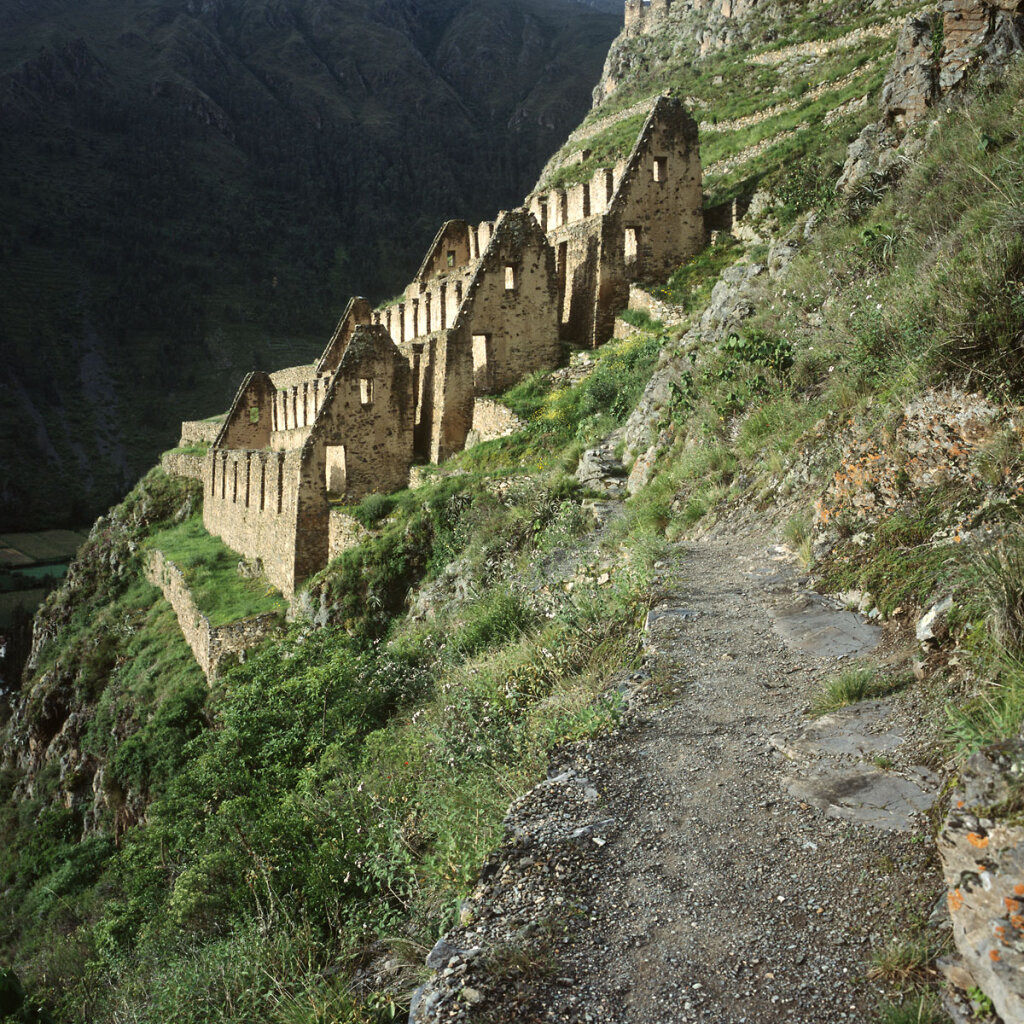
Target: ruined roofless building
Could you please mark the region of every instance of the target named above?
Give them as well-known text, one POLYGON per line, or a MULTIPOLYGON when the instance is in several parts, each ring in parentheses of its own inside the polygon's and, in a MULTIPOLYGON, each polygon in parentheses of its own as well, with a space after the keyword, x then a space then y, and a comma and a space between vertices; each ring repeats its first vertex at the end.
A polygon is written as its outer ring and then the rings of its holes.
POLYGON ((204 462, 204 527, 244 556, 261 560, 269 581, 288 597, 303 580, 326 565, 331 545, 330 498, 356 502, 368 493, 393 491, 406 486, 413 461, 440 461, 463 447, 472 422, 475 397, 503 389, 531 371, 556 365, 559 353, 554 256, 537 222, 526 210, 501 214, 496 223, 474 228, 451 221, 440 231, 403 303, 375 312, 363 298, 352 299, 317 364, 269 374, 259 371, 247 375, 204 462))
POLYGON ((355 503, 369 493, 385 493, 406 487, 413 463, 444 460, 464 447, 478 398, 504 390, 532 372, 557 366, 563 338, 591 347, 610 338, 615 315, 627 305, 630 282, 661 279, 704 245, 700 167, 696 125, 678 101, 663 97, 655 103, 627 159, 573 188, 529 196, 529 205, 477 226, 456 220, 443 224, 401 301, 374 310, 364 298, 352 298, 317 363, 270 373, 256 371, 247 375, 203 464, 204 527, 247 558, 260 560, 269 581, 289 598, 304 579, 323 568, 337 544, 338 517, 330 515, 332 499, 355 503))
MULTIPOLYGON (((612 168, 600 168, 586 181, 564 188, 534 191, 527 203, 544 228, 555 252, 560 298, 561 338, 581 346, 596 346, 611 338, 616 315, 628 305, 630 283, 662 281, 684 260, 702 250, 705 244, 702 183, 697 124, 678 100, 661 96, 654 104, 628 157, 612 168)), ((584 160, 589 154, 585 148, 578 155, 584 160)))

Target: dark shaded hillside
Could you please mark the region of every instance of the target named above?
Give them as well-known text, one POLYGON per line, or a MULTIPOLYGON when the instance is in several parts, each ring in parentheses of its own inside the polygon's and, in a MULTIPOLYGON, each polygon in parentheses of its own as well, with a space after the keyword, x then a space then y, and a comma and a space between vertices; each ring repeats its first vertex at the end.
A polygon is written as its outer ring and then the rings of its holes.
POLYGON ((173 445, 179 419, 216 413, 227 403, 240 374, 253 366, 273 368, 311 359, 351 292, 381 298, 403 287, 441 219, 457 215, 481 219, 521 200, 543 162, 581 115, 620 17, 568 0, 150 0, 53 0, 41 3, 1 0, 0 5, 0 458, 0 527, 83 521, 117 498, 163 448, 173 445))

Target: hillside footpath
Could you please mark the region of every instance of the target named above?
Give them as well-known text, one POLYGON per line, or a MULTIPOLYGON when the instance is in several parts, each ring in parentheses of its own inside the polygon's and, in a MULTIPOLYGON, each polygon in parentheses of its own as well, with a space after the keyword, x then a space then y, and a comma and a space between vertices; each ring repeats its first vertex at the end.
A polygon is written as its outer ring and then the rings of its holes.
POLYGON ((730 530, 677 548, 665 564, 648 624, 646 668, 622 683, 630 706, 621 728, 609 739, 568 750, 552 763, 548 779, 511 807, 506 842, 484 869, 480 885, 463 911, 464 925, 439 943, 428 962, 440 970, 415 1002, 410 1020, 668 1022, 866 1021, 885 994, 886 980, 873 976, 870 959, 911 921, 949 928, 933 910, 942 888, 924 809, 931 803, 935 779, 914 763, 912 710, 897 696, 808 721, 803 713, 821 681, 867 650, 884 663, 899 652, 895 637, 814 595, 784 549, 773 547, 762 526, 730 530))

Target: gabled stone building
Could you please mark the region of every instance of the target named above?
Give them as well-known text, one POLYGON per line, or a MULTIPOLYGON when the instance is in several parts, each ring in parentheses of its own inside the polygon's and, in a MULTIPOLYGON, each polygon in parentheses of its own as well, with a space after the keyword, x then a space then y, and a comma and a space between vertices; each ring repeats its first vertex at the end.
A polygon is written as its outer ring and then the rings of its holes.
POLYGON ((326 564, 331 546, 330 499, 358 500, 369 493, 394 491, 406 486, 413 461, 440 461, 462 448, 473 422, 475 398, 505 388, 529 372, 558 363, 557 291, 553 253, 534 217, 521 209, 476 228, 455 220, 443 227, 402 303, 376 311, 362 298, 352 298, 317 364, 268 374, 259 370, 247 375, 204 462, 204 526, 246 557, 261 560, 268 579, 285 594, 326 564))
MULTIPOLYGON (((543 227, 556 254, 556 268, 561 298, 560 321, 562 338, 579 345, 595 346, 610 339, 616 314, 627 306, 630 282, 662 281, 681 263, 704 248, 703 198, 697 124, 679 100, 661 96, 654 104, 628 157, 612 167, 598 169, 589 180, 564 188, 533 192, 527 203, 543 227)), ((584 159, 590 154, 584 148, 579 155, 584 159)))
POLYGON ((463 448, 486 395, 503 391, 530 373, 558 364, 562 339, 593 346, 610 337, 615 316, 627 303, 630 282, 660 279, 703 246, 701 181, 696 126, 678 101, 663 97, 655 103, 627 160, 570 189, 531 195, 526 206, 475 226, 456 219, 443 224, 401 300, 374 310, 364 298, 352 298, 317 363, 270 373, 254 371, 243 382, 203 465, 205 527, 247 558, 260 559, 270 582, 288 596, 339 548, 339 519, 331 514, 332 498, 355 502, 367 494, 402 489, 415 462, 440 462, 463 448))

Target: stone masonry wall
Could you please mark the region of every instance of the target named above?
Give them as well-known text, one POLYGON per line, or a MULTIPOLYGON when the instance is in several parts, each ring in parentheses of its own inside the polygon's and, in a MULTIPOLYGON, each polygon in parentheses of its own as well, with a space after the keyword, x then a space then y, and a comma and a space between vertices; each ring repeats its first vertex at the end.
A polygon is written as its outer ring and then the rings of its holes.
POLYGON ((204 488, 203 521, 208 532, 218 536, 230 547, 248 558, 260 558, 270 582, 287 597, 291 596, 296 585, 295 564, 297 488, 302 451, 283 452, 213 449, 204 460, 204 488))
POLYGON ((471 428, 466 440, 466 448, 486 441, 508 436, 524 426, 523 421, 504 405, 489 399, 477 397, 474 402, 471 428))
POLYGON ((263 639, 277 626, 278 617, 273 613, 250 617, 222 627, 214 627, 196 605, 181 570, 158 549, 149 553, 146 569, 146 578, 160 589, 174 610, 182 633, 204 674, 211 683, 217 678, 219 667, 225 658, 240 655, 263 639))
POLYGON ((539 215, 556 254, 556 275, 563 293, 560 321, 562 338, 584 345, 597 346, 612 336, 616 314, 627 305, 630 282, 666 278, 678 264, 704 247, 703 201, 697 125, 679 102, 662 97, 655 104, 628 160, 611 169, 599 169, 588 183, 573 186, 570 190, 533 194, 528 202, 539 215))
MULTIPOLYGON (((359 325, 371 322, 373 315, 372 307, 366 299, 361 297, 353 297, 349 301, 336 329, 315 367, 316 375, 331 373, 339 366, 355 328, 359 325)), ((286 387, 285 383, 279 383, 275 380, 278 387, 286 387)))
POLYGON ((345 551, 362 543, 371 535, 366 528, 354 518, 338 509, 330 509, 329 528, 328 561, 332 560, 345 551))
POLYGON ((202 481, 204 477, 204 455, 188 454, 176 452, 166 452, 161 457, 161 466, 168 475, 184 477, 202 481))
POLYGON ((556 365, 560 355, 557 309, 558 295, 554 256, 544 234, 532 216, 525 213, 505 215, 500 223, 473 282, 457 327, 470 333, 471 355, 475 394, 484 394, 505 390, 531 371, 556 365))
POLYGON ((221 421, 199 420, 197 421, 183 421, 181 425, 181 433, 178 447, 187 447, 198 444, 212 444, 221 430, 221 421))
POLYGON ((218 435, 216 442, 220 447, 241 448, 262 448, 269 444, 272 428, 272 409, 275 390, 271 377, 266 372, 256 371, 248 374, 237 392, 223 427, 218 435))
POLYGON ((344 446, 345 494, 350 501, 355 501, 370 493, 395 490, 406 486, 413 448, 410 367, 381 325, 362 325, 356 330, 308 443, 304 448, 303 474, 322 496, 327 490, 326 446, 344 446))
MULTIPOLYGON (((616 197, 611 213, 621 219, 622 237, 616 242, 625 246, 625 230, 630 229, 637 231, 637 252, 634 262, 626 251, 623 259, 632 280, 664 280, 685 258, 700 252, 705 243, 702 207, 702 178, 697 125, 682 105, 659 101, 658 114, 649 120, 616 197)), ((607 253, 602 252, 603 260, 610 262, 607 253)))

